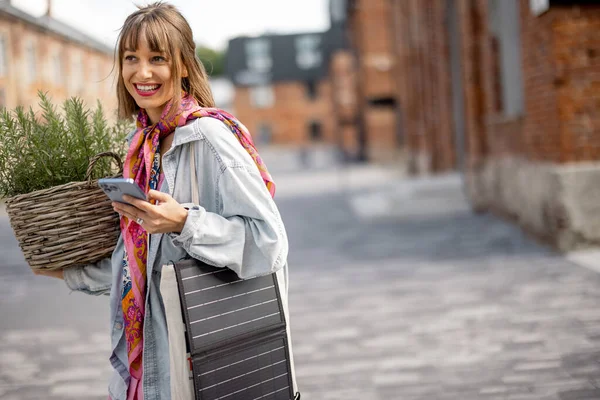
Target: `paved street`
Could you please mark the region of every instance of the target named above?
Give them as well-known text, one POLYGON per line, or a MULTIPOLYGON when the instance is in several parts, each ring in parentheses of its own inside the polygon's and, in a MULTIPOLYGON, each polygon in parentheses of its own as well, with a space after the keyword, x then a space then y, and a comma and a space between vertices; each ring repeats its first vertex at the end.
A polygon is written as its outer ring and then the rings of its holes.
MULTIPOLYGON (((303 400, 529 399, 600 400, 600 274, 572 263, 524 236, 517 228, 489 215, 473 215, 463 199, 459 177, 451 176, 405 181, 373 169, 360 169, 349 174, 338 171, 281 175, 277 199, 290 236, 290 298, 296 367, 303 400)), ((107 299, 68 293, 62 282, 33 277, 22 261, 5 217, 0 216, 0 399, 105 399, 104 382, 108 374, 107 299)))

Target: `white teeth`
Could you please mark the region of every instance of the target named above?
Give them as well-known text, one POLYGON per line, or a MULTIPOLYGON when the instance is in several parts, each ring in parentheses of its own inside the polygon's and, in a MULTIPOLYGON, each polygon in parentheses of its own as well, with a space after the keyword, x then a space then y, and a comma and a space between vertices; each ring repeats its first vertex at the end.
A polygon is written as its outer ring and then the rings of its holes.
POLYGON ((158 85, 136 85, 137 88, 142 91, 151 91, 155 90, 160 86, 158 85))

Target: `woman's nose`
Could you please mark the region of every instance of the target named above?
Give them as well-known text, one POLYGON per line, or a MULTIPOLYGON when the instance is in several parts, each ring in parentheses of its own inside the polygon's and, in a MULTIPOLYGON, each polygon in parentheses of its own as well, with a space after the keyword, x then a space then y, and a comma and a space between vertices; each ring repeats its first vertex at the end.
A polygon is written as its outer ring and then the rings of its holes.
POLYGON ((151 67, 149 64, 145 62, 141 62, 139 65, 138 72, 138 76, 141 78, 147 78, 151 77, 152 74, 151 67))

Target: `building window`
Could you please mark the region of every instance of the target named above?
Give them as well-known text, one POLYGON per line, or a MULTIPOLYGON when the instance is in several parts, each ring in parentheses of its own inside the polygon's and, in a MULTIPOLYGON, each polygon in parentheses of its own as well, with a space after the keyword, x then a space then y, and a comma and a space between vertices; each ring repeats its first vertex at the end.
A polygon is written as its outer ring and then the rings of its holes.
POLYGON ((74 53, 71 58, 71 82, 70 82, 72 94, 77 96, 81 92, 83 85, 83 70, 82 57, 80 53, 74 53))
POLYGON ((260 144, 270 144, 272 140, 272 131, 271 126, 267 123, 263 123, 258 124, 257 135, 257 142, 260 144))
POLYGON ((0 76, 6 76, 7 74, 7 40, 5 35, 0 35, 0 76))
POLYGON ((100 80, 99 75, 99 66, 97 60, 93 59, 91 59, 90 67, 90 82, 95 85, 98 84, 100 80))
POLYGON ((515 0, 488 0, 489 10, 490 39, 493 58, 493 67, 495 78, 496 95, 494 102, 495 109, 508 117, 515 117, 521 115, 524 110, 524 93, 522 77, 521 49, 519 15, 519 3, 515 0))
POLYGON ((36 45, 33 41, 29 41, 26 46, 26 51, 25 51, 27 63, 27 72, 26 83, 32 83, 37 80, 37 62, 36 45))
POLYGON ((64 74, 63 65, 62 54, 61 50, 57 50, 53 53, 51 62, 52 64, 53 75, 52 78, 55 85, 59 86, 63 84, 64 80, 63 81, 64 74))
POLYGON ((268 108, 272 107, 275 101, 275 97, 274 92, 272 86, 258 86, 250 88, 250 97, 252 105, 256 108, 268 108))
POLYGON ((108 71, 103 77, 103 78, 105 85, 105 91, 109 93, 113 90, 113 86, 114 76, 112 72, 113 71, 108 71))
POLYGON ((269 71, 272 67, 271 48, 269 40, 265 38, 249 39, 245 44, 245 48, 248 68, 256 72, 264 72, 269 71))
POLYGON ((317 97, 318 91, 316 82, 311 80, 306 82, 306 94, 308 99, 311 100, 315 100, 317 97))
POLYGON ((89 74, 88 76, 89 84, 86 84, 86 88, 88 91, 88 93, 93 93, 98 96, 98 93, 101 89, 101 80, 100 63, 98 59, 94 58, 88 58, 88 66, 89 74))
POLYGON ((304 35, 296 38, 295 44, 296 52, 296 62, 299 68, 306 69, 314 68, 320 66, 322 62, 322 55, 320 49, 321 37, 317 35, 304 35))
POLYGON ((309 124, 309 136, 312 141, 318 141, 322 139, 322 126, 320 122, 318 121, 311 121, 309 124))

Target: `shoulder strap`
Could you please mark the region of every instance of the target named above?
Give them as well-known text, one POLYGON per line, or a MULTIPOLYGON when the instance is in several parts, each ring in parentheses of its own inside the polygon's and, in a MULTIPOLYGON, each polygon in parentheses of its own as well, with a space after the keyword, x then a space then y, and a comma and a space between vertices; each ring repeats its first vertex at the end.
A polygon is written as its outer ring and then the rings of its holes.
POLYGON ((191 189, 192 191, 192 201, 195 205, 199 205, 198 195, 199 197, 198 188, 198 183, 196 170, 195 149, 195 141, 191 141, 193 142, 188 143, 190 162, 191 189))

